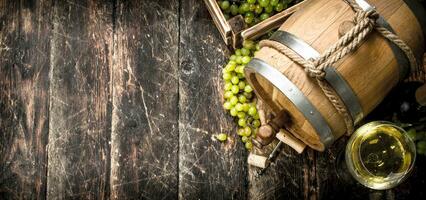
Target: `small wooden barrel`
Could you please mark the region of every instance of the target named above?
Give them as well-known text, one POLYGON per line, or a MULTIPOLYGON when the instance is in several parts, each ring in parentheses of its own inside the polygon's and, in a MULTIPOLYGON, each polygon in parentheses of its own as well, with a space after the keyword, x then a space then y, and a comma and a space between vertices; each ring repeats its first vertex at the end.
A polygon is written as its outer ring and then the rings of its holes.
MULTIPOLYGON (((309 77, 305 72, 303 68, 275 49, 268 47, 263 47, 245 69, 246 77, 255 90, 258 96, 276 112, 285 109, 290 114, 291 122, 286 128, 296 137, 314 149, 321 151, 346 132, 346 128, 343 119, 325 96, 315 80, 309 77)), ((327 79, 341 97, 353 118, 357 122, 374 109, 400 80, 406 78, 403 65, 407 65, 405 56, 397 53, 398 49, 378 33, 373 30, 358 49, 345 57, 333 66, 326 70, 327 76, 332 76, 327 79)), ((343 0, 309 0, 302 8, 291 16, 280 28, 275 39, 300 54, 320 54, 339 40, 339 29, 344 29, 353 18, 355 13, 349 5, 343 0)), ((424 50, 425 39, 422 24, 425 20, 423 11, 418 11, 421 7, 411 6, 415 2, 411 0, 367 0, 357 0, 364 9, 368 5, 375 8, 380 15, 382 23, 386 24, 404 41, 409 45, 421 64, 424 50)))

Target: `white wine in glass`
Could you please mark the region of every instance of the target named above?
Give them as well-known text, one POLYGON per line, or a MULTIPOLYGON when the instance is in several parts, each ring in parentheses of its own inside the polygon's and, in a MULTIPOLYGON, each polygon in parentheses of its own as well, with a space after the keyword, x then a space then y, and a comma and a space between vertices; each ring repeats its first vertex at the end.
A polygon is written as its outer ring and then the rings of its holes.
POLYGON ((361 184, 369 188, 377 190, 383 190, 392 188, 396 186, 407 178, 414 165, 416 154, 415 144, 409 137, 403 129, 389 122, 375 121, 366 124, 356 130, 349 140, 345 152, 345 159, 348 170, 353 177, 361 184))

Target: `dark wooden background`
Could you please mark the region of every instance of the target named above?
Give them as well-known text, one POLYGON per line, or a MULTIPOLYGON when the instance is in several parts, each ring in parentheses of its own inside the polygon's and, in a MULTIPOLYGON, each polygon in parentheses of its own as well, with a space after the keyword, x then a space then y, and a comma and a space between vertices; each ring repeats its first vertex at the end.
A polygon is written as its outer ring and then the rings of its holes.
MULTIPOLYGON (((0 0, 0 199, 226 199, 365 199, 372 195, 370 191, 354 183, 342 181, 336 177, 335 158, 346 142, 343 138, 330 149, 320 153, 309 150, 298 156, 291 148, 284 148, 277 161, 266 174, 258 179, 254 177, 254 168, 248 167, 246 160, 247 153, 239 139, 234 136, 225 144, 212 141, 212 135, 220 132, 235 133, 235 124, 222 108, 221 68, 231 52, 226 48, 205 7, 202 0, 0 0)), ((425 199, 426 157, 418 157, 416 168, 408 181, 393 191, 396 199, 425 199)))

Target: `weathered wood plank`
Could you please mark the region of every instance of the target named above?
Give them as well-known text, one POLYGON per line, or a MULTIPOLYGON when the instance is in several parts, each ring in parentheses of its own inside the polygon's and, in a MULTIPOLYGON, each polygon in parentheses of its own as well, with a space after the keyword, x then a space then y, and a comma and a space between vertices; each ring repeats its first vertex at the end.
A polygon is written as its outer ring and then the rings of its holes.
POLYGON ((49 115, 48 110, 49 100, 48 96, 49 86, 48 80, 49 66, 49 55, 50 45, 49 41, 50 31, 50 1, 41 0, 37 1, 33 0, 25 1, 4 0, 0 2, 0 199, 45 199, 47 155, 45 149, 47 144, 49 115))
MULTIPOLYGON (((315 178, 313 163, 314 159, 312 155, 313 154, 312 150, 308 149, 300 155, 288 146, 284 145, 273 164, 267 169, 263 175, 256 177, 256 174, 259 168, 253 167, 249 167, 249 180, 250 184, 249 193, 249 199, 263 200, 266 199, 315 199, 315 192, 311 185, 315 178)), ((262 150, 255 150, 254 153, 261 155, 268 156, 278 142, 275 142, 262 150)))
POLYGON ((178 61, 178 1, 174 0, 148 1, 131 0, 133 1, 118 0, 116 7, 116 24, 114 53, 113 78, 112 86, 113 92, 112 141, 111 181, 112 199, 172 199, 177 197, 177 174, 178 128, 177 124, 178 114, 178 81, 177 77, 178 61))
POLYGON ((318 193, 319 199, 369 199, 369 189, 364 187, 356 182, 351 176, 344 168, 345 164, 344 155, 344 151, 346 144, 347 140, 346 135, 333 144, 330 148, 321 153, 317 152, 316 163, 317 173, 318 178, 316 182, 318 189, 318 193))
POLYGON ((179 199, 246 199, 248 186, 247 177, 247 167, 246 163, 247 153, 235 132, 235 124, 230 116, 225 113, 221 104, 223 85, 221 79, 221 68, 229 54, 205 7, 203 1, 195 0, 181 1, 180 32, 180 44, 179 95, 180 93, 179 109, 179 199), (229 142, 222 144, 213 140, 213 135, 222 132, 230 134, 229 142))
POLYGON ((67 1, 55 1, 53 9, 54 13, 53 22, 53 36, 51 40, 50 105, 50 112, 48 156, 49 161, 48 170, 48 179, 47 198, 52 199, 104 199, 109 197, 110 157, 111 100, 110 77, 112 62, 113 32, 113 1, 89 0, 91 1, 69 0, 67 1))

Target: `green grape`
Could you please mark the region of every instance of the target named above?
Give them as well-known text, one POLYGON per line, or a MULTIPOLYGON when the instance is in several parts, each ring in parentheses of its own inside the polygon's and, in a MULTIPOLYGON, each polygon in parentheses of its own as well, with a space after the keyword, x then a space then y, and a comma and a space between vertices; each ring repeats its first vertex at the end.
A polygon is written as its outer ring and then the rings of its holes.
POLYGON ((287 6, 287 4, 279 3, 275 6, 275 11, 280 12, 286 8, 287 6))
POLYGON ((226 91, 224 94, 224 98, 229 99, 233 96, 235 95, 231 92, 233 91, 226 91))
MULTIPOLYGON (((240 81, 238 84, 240 90, 243 90, 244 89, 246 85, 245 81, 240 81)), ((232 87, 232 86, 233 85, 229 86, 232 87)), ((245 95, 244 97, 246 98, 245 95)))
POLYGON ((244 118, 240 118, 238 121, 238 125, 242 127, 246 127, 246 120, 244 118))
POLYGON ((276 6, 279 2, 279 0, 270 0, 270 5, 272 6, 276 6))
POLYGON ((235 60, 230 60, 227 65, 235 65, 236 67, 237 64, 235 60))
POLYGON ((230 57, 230 61, 234 61, 236 64, 235 59, 236 61, 236 55, 231 55, 230 57))
MULTIPOLYGON (((240 95, 238 98, 240 103, 246 103, 247 99, 244 95, 240 95)), ((242 111, 244 109, 242 106, 242 111)))
POLYGON ((243 103, 243 110, 244 112, 248 112, 248 111, 250 107, 250 105, 246 103, 243 103))
POLYGON ((243 66, 237 66, 235 70, 235 72, 240 73, 242 73, 242 70, 243 66))
POLYGON ((230 7, 231 14, 234 15, 232 16, 238 15, 239 11, 239 7, 235 4, 232 4, 230 7))
POLYGON ((249 11, 250 9, 250 5, 248 3, 244 3, 240 5, 239 9, 239 13, 242 14, 243 14, 249 11))
POLYGON ((221 10, 226 10, 230 8, 230 2, 226 0, 224 1, 222 1, 221 5, 220 3, 220 7, 223 9, 221 10))
POLYGON ((228 73, 232 72, 229 68, 227 64, 223 69, 225 70, 222 70, 222 73, 228 73))
POLYGON ((250 12, 254 12, 256 8, 256 5, 254 4, 250 4, 250 9, 249 10, 250 12))
MULTIPOLYGON (((227 83, 226 83, 224 87, 225 91, 229 91, 232 87, 233 84, 229 82, 227 83)), ((240 89, 241 89, 241 88, 240 87, 240 89)))
POLYGON ((254 21, 254 17, 246 17, 248 16, 244 17, 244 20, 246 24, 252 24, 254 21))
POLYGON ((237 131, 237 135, 242 136, 246 135, 245 134, 245 129, 243 128, 239 128, 237 131))
POLYGON ((241 56, 242 54, 241 53, 241 49, 236 49, 235 52, 236 57, 237 56, 241 56))
POLYGON ((237 64, 242 64, 242 56, 237 56, 236 61, 237 64))
POLYGON ((248 150, 251 150, 253 146, 251 141, 247 141, 245 144, 245 148, 248 150))
MULTIPOLYGON (((237 77, 240 79, 246 78, 244 77, 246 76, 242 73, 237 73, 237 77)), ((243 69, 243 68, 242 67, 242 69, 243 69)), ((240 82, 241 82, 241 81, 240 80, 240 82)))
POLYGON ((250 50, 246 48, 242 47, 244 48, 241 48, 241 52, 242 56, 249 56, 250 54, 250 50))
POLYGON ((234 84, 238 84, 239 82, 239 78, 237 76, 233 76, 231 79, 231 82, 234 84))
POLYGON ((253 91, 253 90, 250 85, 246 85, 244 89, 245 92, 250 93, 253 91))
POLYGON ((226 65, 225 69, 226 67, 227 69, 227 71, 230 72, 234 71, 236 67, 236 63, 234 64, 230 64, 226 65))
POLYGON ((235 109, 238 111, 243 111, 243 105, 241 103, 237 103, 235 106, 235 109))
POLYGON ((258 120, 259 118, 259 114, 258 113, 254 115, 253 118, 254 119, 258 120))
POLYGON ((256 119, 255 121, 254 119, 252 123, 253 127, 258 128, 256 127, 260 127, 260 121, 256 119))
POLYGON ((231 73, 235 71, 235 68, 231 68, 233 67, 230 65, 226 65, 224 69, 225 69, 225 72, 231 73))
POLYGON ((251 135, 252 131, 250 127, 246 126, 245 128, 244 126, 244 136, 249 137, 251 135))
MULTIPOLYGON (((245 17, 253 17, 254 19, 254 15, 255 16, 253 12, 247 12, 246 14, 245 12, 245 17)), ((244 47, 244 46, 243 45, 243 47, 244 47)))
POLYGON ((245 65, 242 65, 240 69, 240 73, 243 74, 244 73, 245 65))
POLYGON ((257 44, 255 46, 256 51, 259 51, 260 50, 260 46, 261 45, 257 44))
POLYGON ((223 76, 222 76, 224 80, 231 80, 232 76, 231 73, 227 72, 223 73, 223 76))
POLYGON ((256 2, 256 0, 247 0, 247 3, 251 4, 255 4, 256 2))
POLYGON ((263 8, 259 5, 256 5, 256 7, 254 11, 256 14, 261 14, 263 12, 263 8))
POLYGON ((216 137, 219 141, 223 142, 227 140, 227 135, 223 133, 216 135, 216 137))
POLYGON ((270 1, 271 0, 258 0, 259 5, 263 7, 267 7, 269 5, 270 1))
POLYGON ((242 59, 242 63, 244 64, 248 64, 251 60, 251 57, 247 56, 244 56, 242 59))
POLYGON ((238 98, 236 96, 232 96, 229 100, 229 101, 231 104, 231 105, 235 106, 238 102, 238 98))
POLYGON ((244 136, 242 137, 241 138, 242 142, 245 143, 249 140, 248 137, 244 136))
POLYGON ((270 5, 266 7, 265 8, 265 13, 272 14, 273 10, 274 12, 274 7, 270 5))
POLYGON ((239 87, 237 85, 233 85, 231 88, 232 93, 235 94, 239 93, 239 87))
POLYGON ((226 101, 223 105, 224 109, 229 110, 232 108, 232 104, 231 103, 227 101, 227 103, 226 101))
POLYGON ((249 40, 245 40, 243 43, 243 47, 247 49, 250 49, 251 50, 255 48, 255 43, 253 41, 249 40))
POLYGON ((267 17, 268 19, 270 15, 268 13, 264 13, 260 15, 260 20, 263 21, 267 19, 267 17))
POLYGON ((245 118, 246 114, 245 112, 238 112, 237 117, 240 118, 245 118))
POLYGON ((245 15, 245 21, 247 24, 251 24, 254 20, 254 14, 251 12, 247 12, 245 15))
POLYGON ((238 110, 237 112, 235 108, 231 108, 230 111, 230 115, 234 117, 237 116, 238 112, 238 110))
POLYGON ((253 116, 257 114, 257 109, 253 106, 251 106, 248 111, 248 114, 252 116, 253 116))

